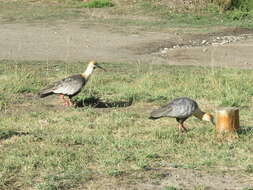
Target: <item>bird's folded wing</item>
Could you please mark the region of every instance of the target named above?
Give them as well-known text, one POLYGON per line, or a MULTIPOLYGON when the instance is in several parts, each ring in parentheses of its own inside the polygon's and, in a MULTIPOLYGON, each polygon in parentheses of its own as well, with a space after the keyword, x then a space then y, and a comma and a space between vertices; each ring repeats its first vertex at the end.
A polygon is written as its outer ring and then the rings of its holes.
POLYGON ((151 117, 158 118, 158 117, 162 117, 167 116, 172 110, 172 106, 171 108, 170 104, 163 106, 162 107, 155 110, 151 112, 151 117))
POLYGON ((69 77, 70 78, 66 78, 60 81, 54 86, 53 91, 55 93, 60 93, 68 95, 72 95, 78 92, 82 88, 83 84, 83 82, 79 80, 69 77))

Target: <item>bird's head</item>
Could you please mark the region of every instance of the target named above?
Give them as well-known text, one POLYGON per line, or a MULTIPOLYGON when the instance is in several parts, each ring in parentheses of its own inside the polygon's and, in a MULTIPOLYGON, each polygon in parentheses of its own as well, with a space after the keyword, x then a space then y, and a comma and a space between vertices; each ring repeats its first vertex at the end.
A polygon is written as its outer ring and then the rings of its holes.
POLYGON ((85 72, 80 75, 85 78, 87 80, 88 80, 92 73, 94 69, 99 68, 105 71, 106 71, 104 68, 99 65, 98 64, 96 61, 90 61, 87 68, 86 68, 85 72))
POLYGON ((203 117, 202 115, 202 120, 211 122, 214 126, 215 125, 214 118, 212 114, 208 113, 204 113, 203 117))
POLYGON ((97 62, 93 60, 94 61, 90 61, 89 64, 89 66, 93 68, 94 69, 99 68, 105 71, 107 71, 102 67, 97 63, 97 62))

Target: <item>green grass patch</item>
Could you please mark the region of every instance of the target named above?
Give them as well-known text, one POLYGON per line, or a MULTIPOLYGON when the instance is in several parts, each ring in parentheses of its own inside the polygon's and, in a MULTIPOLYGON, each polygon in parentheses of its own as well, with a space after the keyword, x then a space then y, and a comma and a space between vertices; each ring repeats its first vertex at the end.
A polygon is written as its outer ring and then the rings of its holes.
POLYGON ((163 189, 165 190, 181 190, 177 188, 172 186, 168 186, 163 189))
POLYGON ((140 1, 137 5, 144 14, 152 16, 159 17, 164 21, 166 20, 167 25, 183 27, 192 26, 190 27, 217 26, 217 25, 228 26, 244 27, 253 28, 253 15, 251 11, 247 9, 241 8, 235 8, 222 13, 219 10, 218 5, 214 3, 204 4, 202 6, 197 4, 190 8, 182 6, 174 9, 169 8, 169 7, 162 4, 156 3, 152 1, 140 1))
MULTIPOLYGON (((4 105, 0 113, 0 143, 1 147, 0 162, 0 189, 27 189, 31 188, 40 189, 83 189, 92 179, 103 185, 103 180, 111 180, 114 185, 114 179, 124 177, 124 181, 138 180, 142 178, 147 178, 154 168, 161 168, 164 164, 177 168, 208 170, 219 172, 231 172, 225 168, 236 168, 237 173, 245 175, 252 172, 252 123, 253 70, 247 70, 197 67, 189 66, 181 66, 115 63, 100 63, 108 72, 96 70, 94 74, 83 90, 74 100, 85 102, 84 107, 72 108, 64 108, 56 96, 38 99, 37 94, 40 89, 52 82, 72 74, 83 72, 87 65, 79 62, 47 62, 23 61, 17 62, 5 60, 0 62, 1 84, 0 82, 1 100, 4 105), (197 100, 201 108, 214 114, 215 110, 218 106, 240 106, 241 132, 237 140, 230 142, 218 142, 215 136, 215 129, 208 123, 191 118, 186 123, 191 130, 183 135, 176 128, 177 122, 173 119, 166 118, 154 121, 148 119, 150 111, 171 99, 180 96, 188 96, 197 100)), ((162 172, 158 177, 163 176, 162 172)))
POLYGON ((69 20, 87 16, 86 15, 85 12, 80 11, 80 9, 74 9, 75 4, 64 3, 50 2, 47 3, 42 1, 34 2, 35 3, 24 1, 5 1, 0 3, 0 11, 1 21, 6 23, 10 23, 15 22, 13 23, 32 22, 44 22, 42 21, 49 23, 54 21, 69 20))
POLYGON ((253 173, 253 165, 248 165, 246 169, 247 172, 249 173, 253 173))
MULTIPOLYGON (((53 23, 57 21, 76 20, 80 21, 85 24, 104 23, 109 24, 115 27, 137 26, 142 29, 149 30, 167 29, 173 27, 178 27, 183 28, 187 27, 191 28, 195 28, 219 26, 253 28, 253 15, 252 8, 247 9, 237 5, 227 11, 220 13, 218 5, 212 3, 205 5, 196 5, 192 8, 183 7, 179 4, 177 8, 171 8, 163 4, 159 1, 138 1, 127 6, 120 3, 114 5, 111 0, 92 0, 87 2, 79 1, 80 0, 48 1, 4 1, 0 3, 0 12, 1 22, 11 23, 12 22, 40 22, 53 23), (113 8, 106 9, 111 6, 113 8), (241 8, 235 8, 239 6, 241 8)), ((244 7, 251 7, 250 2, 248 6, 244 7)))
POLYGON ((229 8, 235 9, 239 9, 245 11, 249 11, 253 10, 253 1, 249 0, 232 0, 231 7, 229 8))
POLYGON ((85 3, 79 5, 81 6, 78 7, 93 8, 99 8, 112 7, 113 5, 113 3, 109 0, 92 0, 85 3))

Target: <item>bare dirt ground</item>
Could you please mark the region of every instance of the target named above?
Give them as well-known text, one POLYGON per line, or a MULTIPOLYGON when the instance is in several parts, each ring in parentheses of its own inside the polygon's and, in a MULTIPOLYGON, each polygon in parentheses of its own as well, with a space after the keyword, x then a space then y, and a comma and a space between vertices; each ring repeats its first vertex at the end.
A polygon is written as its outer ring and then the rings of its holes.
MULTIPOLYGON (((42 60, 87 61, 93 59, 104 62, 150 63, 155 64, 163 63, 181 65, 222 66, 230 66, 244 68, 253 68, 253 31, 241 29, 223 29, 215 33, 196 35, 182 35, 175 32, 162 32, 158 31, 154 32, 140 31, 118 31, 106 26, 91 25, 85 26, 77 23, 65 24, 52 25, 42 24, 1 24, 0 31, 0 59, 19 60, 42 60)), ((173 186, 186 189, 225 190, 241 190, 244 188, 253 188, 253 183, 252 176, 241 176, 240 173, 230 172, 224 174, 211 173, 189 169, 167 168, 162 169, 151 170, 147 173, 157 173, 163 177, 153 179, 149 177, 145 179, 138 180, 138 174, 133 174, 133 181, 115 178, 115 183, 109 180, 104 179, 97 183, 93 180, 85 188, 98 189, 103 183, 103 189, 163 189, 167 186, 173 186)))
POLYGON ((125 32, 115 30, 106 26, 91 25, 87 26, 71 23, 73 24, 58 24, 54 25, 40 24, 1 24, 0 33, 0 59, 23 60, 40 60, 87 61, 93 59, 104 62, 157 63, 161 63, 187 65, 230 66, 244 68, 253 68, 253 31, 244 29, 223 29, 214 33, 197 35, 181 35, 175 32, 162 32, 132 31, 127 28, 125 32))
MULTIPOLYGON (((130 176, 118 178, 115 178, 115 182, 116 186, 112 184, 112 180, 103 179, 103 183, 104 189, 120 189, 122 190, 129 189, 154 190, 152 189, 163 190, 167 187, 173 187, 177 188, 181 190, 241 190, 249 188, 252 183, 252 179, 251 181, 243 176, 238 177, 240 176, 237 174, 218 173, 199 171, 191 169, 173 168, 164 168, 162 169, 152 169, 146 172, 148 177, 142 178, 135 173, 130 176), (129 178, 133 180, 129 183, 129 178), (128 180, 125 180, 126 177, 128 180)), ((85 188, 92 189, 98 189, 101 185, 92 181, 90 183, 86 184, 85 188)))

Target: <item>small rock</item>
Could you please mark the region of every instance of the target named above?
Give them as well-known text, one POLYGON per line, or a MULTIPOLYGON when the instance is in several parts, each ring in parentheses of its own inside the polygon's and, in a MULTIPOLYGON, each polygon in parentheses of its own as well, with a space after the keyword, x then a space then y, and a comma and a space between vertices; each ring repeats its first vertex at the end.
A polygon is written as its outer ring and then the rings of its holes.
POLYGON ((180 46, 178 45, 173 46, 174 50, 176 48, 180 48, 180 46))
POLYGON ((208 40, 202 40, 201 44, 205 44, 207 41, 208 40))
POLYGON ((166 54, 169 50, 168 48, 164 48, 161 52, 162 54, 166 54))
POLYGON ((212 43, 213 46, 217 46, 221 44, 218 43, 212 43))
POLYGON ((221 45, 223 45, 230 42, 228 41, 224 41, 219 44, 221 45))
POLYGON ((203 52, 207 52, 208 48, 203 48, 202 52, 203 50, 203 52))

